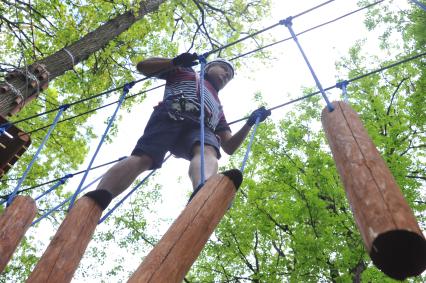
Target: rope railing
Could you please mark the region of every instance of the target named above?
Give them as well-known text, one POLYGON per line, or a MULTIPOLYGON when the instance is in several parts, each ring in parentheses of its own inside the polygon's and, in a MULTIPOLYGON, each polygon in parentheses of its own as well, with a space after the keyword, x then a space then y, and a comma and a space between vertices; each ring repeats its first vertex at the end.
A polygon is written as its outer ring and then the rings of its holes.
MULTIPOLYGON (((59 182, 62 180, 67 180, 75 176, 85 173, 87 169, 86 170, 82 170, 74 173, 67 174, 62 177, 47 181, 43 183, 27 188, 19 190, 16 193, 18 194, 36 189, 41 187, 47 185, 57 182, 59 182)), ((116 163, 128 157, 126 156, 122 157, 118 159, 111 161, 95 166, 91 167, 89 171, 91 171, 116 163)), ((0 196, 0 199, 4 199, 0 203, 0 205, 4 203, 10 195, 11 194, 8 194, 0 196)), ((2 180, 5 181, 9 181, 7 180, 2 180)), ((15 181, 14 178, 13 181, 15 181)), ((11 180, 13 179, 8 179, 11 180)))
MULTIPOLYGON (((205 53, 203 56, 207 58, 209 55, 213 54, 230 47, 243 41, 265 32, 271 29, 281 25, 280 21, 277 23, 262 29, 228 44, 222 46, 218 48, 205 53)), ((114 88, 79 100, 73 102, 67 103, 70 107, 87 101, 122 89, 126 84, 122 85, 114 88)), ((60 106, 59 107, 45 111, 45 112, 37 114, 12 122, 10 123, 14 125, 19 123, 45 115, 59 110, 60 106)), ((299 17, 319 8, 334 1, 335 0, 330 0, 292 16, 293 19, 299 17)), ((152 78, 155 74, 154 75, 148 76, 138 80, 135 80, 134 83, 138 83, 152 78)), ((364 9, 380 3, 385 0, 382 0, 369 5, 361 9, 364 9)), ((90 113, 89 111, 85 114, 90 113)), ((356 12, 360 10, 359 8, 356 12)), ((304 33, 308 31, 304 31, 304 33)), ((248 54, 242 55, 244 56, 248 54)))
MULTIPOLYGON (((315 26, 307 29, 303 31, 296 33, 296 37, 297 36, 301 35, 337 21, 361 11, 381 3, 386 0, 381 0, 365 6, 336 18, 315 26)), ((292 39, 292 37, 288 37, 284 39, 261 47, 253 50, 246 53, 243 53, 234 57, 228 60, 232 61, 248 55, 265 49, 292 39)), ((107 104, 84 112, 64 119, 58 122, 62 123, 97 111, 104 108, 118 103, 118 99, 117 101, 113 102, 107 104)), ((105 92, 71 103, 70 106, 76 105, 77 104, 103 95, 120 89, 124 86, 121 86, 105 92)), ((135 94, 125 98, 127 99, 132 98, 138 95, 150 92, 164 86, 164 84, 160 85, 152 88, 135 94)), ((51 125, 46 125, 28 132, 30 134, 43 130, 49 127, 51 125)), ((38 115, 33 116, 11 123, 14 124, 34 118, 44 114, 43 112, 38 115)), ((134 82, 136 83, 149 79, 156 75, 152 75, 136 81, 134 82)), ((280 23, 278 23, 272 27, 280 25, 280 23)), ((247 36, 246 39, 251 36, 247 36)), ((252 34, 256 35, 257 33, 252 34)))

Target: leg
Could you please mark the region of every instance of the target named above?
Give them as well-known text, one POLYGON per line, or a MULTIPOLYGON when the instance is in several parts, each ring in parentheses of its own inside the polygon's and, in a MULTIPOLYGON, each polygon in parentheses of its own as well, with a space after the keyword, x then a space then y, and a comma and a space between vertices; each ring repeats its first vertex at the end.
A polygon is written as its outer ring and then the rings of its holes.
MULTIPOLYGON (((199 185, 200 181, 200 170, 201 164, 200 160, 201 148, 199 144, 196 144, 193 149, 193 157, 190 162, 189 171, 189 176, 191 180, 194 190, 199 185)), ((205 145, 204 149, 205 177, 206 179, 217 173, 218 169, 218 161, 216 152, 215 148, 209 145, 205 145)))
POLYGON ((121 161, 108 170, 104 177, 102 179, 97 188, 98 191, 100 189, 109 191, 112 194, 113 198, 121 193, 130 186, 133 182, 142 172, 147 170, 151 167, 153 162, 151 158, 145 154, 141 156, 135 156, 133 155, 121 161))

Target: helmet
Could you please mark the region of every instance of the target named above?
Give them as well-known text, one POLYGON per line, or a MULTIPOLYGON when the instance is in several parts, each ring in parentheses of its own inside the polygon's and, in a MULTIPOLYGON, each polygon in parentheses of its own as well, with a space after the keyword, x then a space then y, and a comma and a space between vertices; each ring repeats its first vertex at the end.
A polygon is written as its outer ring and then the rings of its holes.
POLYGON ((229 61, 225 59, 221 58, 217 58, 212 61, 208 62, 205 66, 205 72, 208 72, 208 69, 213 66, 218 64, 223 66, 230 71, 231 76, 230 78, 231 80, 234 76, 234 68, 233 64, 229 61))

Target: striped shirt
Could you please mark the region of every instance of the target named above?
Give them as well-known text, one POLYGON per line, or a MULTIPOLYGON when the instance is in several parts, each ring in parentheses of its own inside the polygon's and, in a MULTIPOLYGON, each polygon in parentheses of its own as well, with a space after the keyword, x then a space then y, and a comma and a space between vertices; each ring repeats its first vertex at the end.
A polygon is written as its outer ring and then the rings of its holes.
MULTIPOLYGON (((197 94, 196 75, 195 71, 191 68, 183 68, 179 67, 172 70, 159 76, 159 78, 166 80, 166 83, 163 101, 174 96, 183 96, 185 99, 190 100, 200 106, 199 94, 197 94)), ((222 106, 219 99, 218 94, 216 90, 209 81, 205 79, 204 82, 204 93, 205 113, 207 126, 214 130, 216 133, 224 130, 230 130, 223 112, 222 106)))

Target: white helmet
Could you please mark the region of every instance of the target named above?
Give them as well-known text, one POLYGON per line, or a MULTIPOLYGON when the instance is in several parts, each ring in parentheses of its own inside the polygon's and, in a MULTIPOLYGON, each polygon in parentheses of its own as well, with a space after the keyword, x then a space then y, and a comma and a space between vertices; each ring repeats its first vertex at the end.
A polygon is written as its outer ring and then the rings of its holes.
POLYGON ((208 62, 205 66, 205 72, 208 72, 208 69, 213 66, 217 64, 219 64, 225 67, 229 71, 231 75, 230 79, 232 79, 234 76, 234 68, 233 64, 229 61, 225 59, 221 58, 217 58, 212 61, 208 62))

